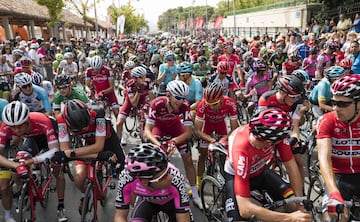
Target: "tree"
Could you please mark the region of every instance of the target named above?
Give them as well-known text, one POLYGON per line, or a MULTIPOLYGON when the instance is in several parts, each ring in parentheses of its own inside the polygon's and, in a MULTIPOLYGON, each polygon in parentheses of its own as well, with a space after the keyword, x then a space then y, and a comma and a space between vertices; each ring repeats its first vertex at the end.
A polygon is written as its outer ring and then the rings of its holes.
POLYGON ((122 14, 124 14, 125 18, 124 32, 127 34, 138 33, 144 28, 149 28, 148 23, 145 19, 143 14, 137 14, 135 13, 136 11, 134 7, 128 2, 127 4, 122 6, 119 8, 117 7, 113 4, 108 7, 108 15, 109 13, 111 19, 111 23, 116 26, 117 18, 122 14))
MULTIPOLYGON (((58 30, 58 27, 54 25, 56 24, 60 21, 62 16, 61 13, 64 6, 64 4, 63 0, 36 0, 36 2, 40 5, 47 7, 49 16, 50 17, 50 21, 48 24, 49 27, 56 28, 56 30, 58 30)), ((56 37, 60 37, 58 35, 58 31, 57 31, 54 30, 57 35, 56 37)))
MULTIPOLYGON (((88 12, 95 7, 95 2, 92 0, 89 2, 91 0, 64 0, 67 2, 71 4, 76 11, 82 18, 85 27, 88 27, 87 26, 87 22, 91 21, 95 20, 94 19, 88 16, 88 12)), ((88 29, 86 28, 86 38, 88 38, 89 32, 88 34, 88 29)), ((95 0, 98 2, 99 2, 99 0, 95 0)))

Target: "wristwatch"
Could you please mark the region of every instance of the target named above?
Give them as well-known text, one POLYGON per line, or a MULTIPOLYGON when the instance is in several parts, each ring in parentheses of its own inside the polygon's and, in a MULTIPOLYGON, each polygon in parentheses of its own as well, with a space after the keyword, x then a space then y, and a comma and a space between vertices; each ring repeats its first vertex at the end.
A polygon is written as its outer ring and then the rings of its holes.
POLYGON ((75 158, 76 154, 74 150, 73 149, 70 153, 70 158, 75 158))

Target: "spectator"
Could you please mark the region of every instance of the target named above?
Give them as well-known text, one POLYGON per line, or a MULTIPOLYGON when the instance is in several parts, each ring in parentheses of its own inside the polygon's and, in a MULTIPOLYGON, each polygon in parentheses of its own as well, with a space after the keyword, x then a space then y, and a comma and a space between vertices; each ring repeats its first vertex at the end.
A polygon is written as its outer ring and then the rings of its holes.
POLYGON ((352 25, 351 19, 348 18, 348 19, 345 18, 345 14, 343 13, 341 13, 339 19, 338 23, 337 24, 337 29, 338 31, 342 31, 347 32, 352 25))
POLYGON ((359 47, 359 43, 356 41, 352 41, 350 45, 350 51, 351 55, 349 56, 353 63, 351 70, 355 73, 360 73, 360 58, 359 47))
POLYGON ((355 31, 356 33, 360 33, 360 14, 358 13, 356 13, 353 24, 352 25, 352 31, 355 31))
POLYGON ((319 37, 320 33, 321 25, 320 27, 319 22, 315 17, 313 20, 313 23, 310 27, 310 32, 312 32, 316 34, 316 37, 319 37))

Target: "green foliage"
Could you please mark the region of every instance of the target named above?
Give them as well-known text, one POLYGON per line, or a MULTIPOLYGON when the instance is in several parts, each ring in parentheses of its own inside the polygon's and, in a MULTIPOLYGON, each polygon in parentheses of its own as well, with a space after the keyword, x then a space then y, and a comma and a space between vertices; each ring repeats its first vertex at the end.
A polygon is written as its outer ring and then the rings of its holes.
POLYGON ((117 18, 122 14, 124 14, 125 18, 125 22, 124 29, 125 34, 129 34, 136 33, 140 32, 143 28, 149 28, 148 25, 147 21, 145 19, 143 14, 137 14, 135 9, 129 2, 125 5, 119 8, 117 7, 113 4, 108 7, 108 14, 110 15, 111 19, 111 23, 116 26, 117 18))
MULTIPOLYGON (((88 11, 89 11, 95 7, 94 1, 92 0, 65 0, 66 2, 70 4, 69 7, 70 8, 74 8, 79 15, 81 16, 84 23, 85 24, 93 19, 88 16, 88 11)), ((98 0, 96 1, 99 2, 98 0)))
POLYGON ((55 22, 57 22, 61 20, 61 13, 64 6, 64 4, 63 0, 36 0, 37 3, 46 7, 47 7, 49 16, 50 17, 50 21, 49 25, 52 27, 54 26, 55 22))

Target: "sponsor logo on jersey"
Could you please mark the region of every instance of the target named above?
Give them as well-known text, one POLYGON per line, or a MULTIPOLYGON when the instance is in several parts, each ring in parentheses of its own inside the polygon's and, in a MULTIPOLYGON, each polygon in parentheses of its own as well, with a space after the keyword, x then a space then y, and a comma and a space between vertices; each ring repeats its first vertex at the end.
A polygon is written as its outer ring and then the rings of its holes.
POLYGON ((118 189, 116 201, 123 203, 124 199, 123 198, 123 189, 125 186, 127 184, 132 181, 133 181, 133 178, 129 175, 129 171, 125 170, 126 171, 122 171, 121 175, 119 177, 117 189, 118 187, 118 189))
POLYGON ((337 146, 360 146, 360 139, 342 139, 332 138, 332 145, 337 146))
POLYGON ((106 122, 104 118, 98 118, 100 119, 96 119, 96 128, 99 133, 101 133, 105 132, 106 128, 106 122))
POLYGON ((59 133, 59 138, 63 139, 63 137, 64 139, 67 133, 67 129, 66 124, 60 124, 58 125, 59 133))
POLYGON ((242 156, 239 156, 239 158, 237 164, 237 174, 244 179, 247 175, 246 168, 246 157, 242 156))

